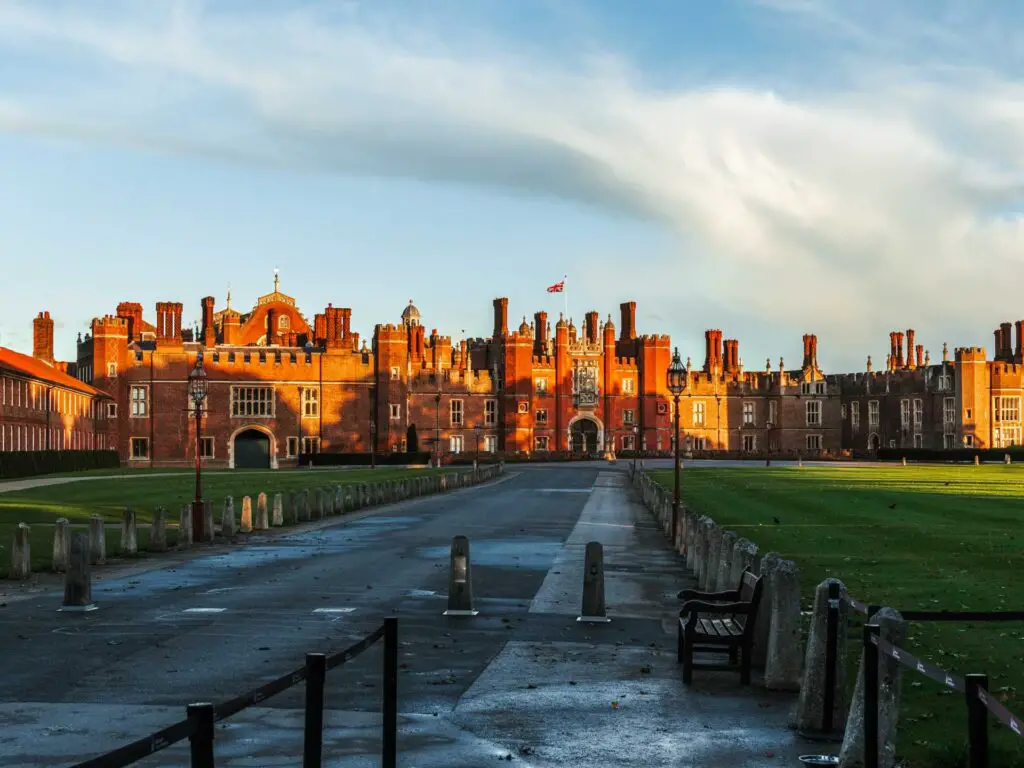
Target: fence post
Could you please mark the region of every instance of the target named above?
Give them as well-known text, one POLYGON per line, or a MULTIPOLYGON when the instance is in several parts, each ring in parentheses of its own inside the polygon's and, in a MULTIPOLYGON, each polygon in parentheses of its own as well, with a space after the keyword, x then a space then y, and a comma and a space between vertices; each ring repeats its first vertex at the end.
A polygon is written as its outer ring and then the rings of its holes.
POLYGON ((879 648, 871 640, 879 638, 880 626, 869 624, 864 627, 864 739, 864 768, 878 768, 878 722, 879 648))
POLYGON ((322 750, 322 739, 324 712, 324 694, 326 671, 326 655, 319 653, 306 653, 305 720, 304 737, 303 768, 321 768, 322 750))
POLYGON ((838 637, 840 586, 838 582, 829 583, 826 633, 824 697, 823 708, 823 732, 832 733, 834 726, 834 712, 836 679, 836 659, 838 643, 838 637))
POLYGON ((190 742, 191 768, 215 768, 214 753, 214 732, 215 720, 214 705, 208 702, 191 704, 187 706, 187 717, 195 723, 195 731, 189 738, 190 742))
POLYGON ((984 674, 966 674, 965 679, 966 701, 968 712, 969 757, 969 768, 988 768, 988 732, 987 725, 988 713, 987 708, 979 697, 979 692, 988 690, 988 677, 984 674))
POLYGON ((387 617, 384 622, 384 671, 382 753, 382 768, 396 768, 397 762, 397 702, 398 640, 398 617, 387 617))

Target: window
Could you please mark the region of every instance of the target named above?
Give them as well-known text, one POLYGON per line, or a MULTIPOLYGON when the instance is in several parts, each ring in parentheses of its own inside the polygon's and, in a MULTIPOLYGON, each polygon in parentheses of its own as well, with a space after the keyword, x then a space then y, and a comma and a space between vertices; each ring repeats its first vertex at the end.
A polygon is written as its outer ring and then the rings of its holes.
POLYGON ((147 400, 148 388, 144 386, 132 386, 130 391, 131 413, 131 417, 145 417, 147 414, 147 400))
POLYGON ((107 403, 106 412, 106 419, 116 419, 117 415, 117 403, 107 403))
POLYGON ((294 436, 288 436, 286 442, 286 456, 290 458, 298 456, 298 438, 294 436))
POLYGON ((535 451, 549 451, 549 436, 535 436, 535 451))
POLYGON ((548 414, 547 409, 537 409, 535 413, 535 423, 539 425, 546 424, 548 423, 548 414))
POLYGON ((906 430, 910 423, 910 402, 907 398, 900 401, 900 420, 902 429, 906 430))
POLYGON ((950 375, 944 374, 939 377, 938 384, 938 390, 943 392, 952 390, 952 379, 950 375))
POLYGON ((891 438, 888 442, 888 447, 891 448, 895 448, 896 446, 896 440, 891 438))
POLYGON ((743 426, 755 426, 755 403, 749 401, 743 403, 743 426))
POLYGON ((806 435, 806 446, 808 450, 821 450, 821 435, 806 435))
POLYGON ((967 408, 965 412, 965 418, 968 422, 972 420, 972 409, 968 408, 967 408))
POLYGON ((875 427, 879 425, 879 401, 869 401, 868 406, 868 426, 875 427))
POLYGON ((390 421, 400 421, 401 417, 401 404, 392 403, 389 407, 390 407, 390 421))
POLYGON ((964 439, 964 443, 965 447, 974 447, 974 435, 966 435, 964 439))
POLYGON ((107 377, 115 377, 117 373, 117 366, 116 362, 109 362, 107 365, 107 377))
POLYGON ((847 406, 845 403, 841 405, 841 419, 845 420, 847 417, 847 406))
POLYGON ((622 392, 625 394, 632 394, 634 391, 634 380, 631 378, 627 378, 622 380, 622 392))
POLYGON ((948 397, 943 399, 943 421, 944 425, 950 425, 955 423, 955 416, 956 412, 955 399, 951 397, 948 397))
POLYGON ((396 380, 400 379, 400 368, 397 366, 392 366, 390 369, 390 376, 391 380, 396 380))
POLYGON ((149 442, 148 438, 132 437, 130 443, 130 456, 132 460, 145 459, 149 458, 149 442))
POLYGON ((748 452, 752 452, 756 450, 756 444, 755 435, 751 434, 743 434, 742 447, 743 451, 748 452))
POLYGON ((943 448, 947 450, 953 449, 956 447, 955 442, 955 435, 950 433, 945 433, 943 436, 943 448))
POLYGON ((915 433, 913 436, 913 448, 919 448, 923 447, 923 436, 919 433, 915 433))
POLYGON ((484 422, 485 426, 494 426, 497 422, 497 401, 492 399, 484 401, 484 422))
POLYGON ((812 384, 809 382, 803 382, 801 385, 801 394, 808 395, 806 394, 811 394, 812 390, 812 384))
POLYGON ((290 318, 286 315, 281 315, 278 320, 278 326, 279 330, 286 330, 290 328, 290 318))
POLYGON ((272 387, 266 386, 234 386, 231 390, 231 417, 272 417, 274 400, 272 387))
POLYGON ((450 422, 452 426, 463 425, 463 400, 450 400, 450 422))
POLYGON ((319 390, 312 387, 301 389, 301 395, 302 413, 303 417, 317 417, 319 414, 319 390))
POLYGON ((314 454, 320 452, 320 436, 304 436, 302 439, 302 454, 314 454))
POLYGON ((1020 421, 1020 397, 1013 397, 1002 396, 995 398, 994 409, 995 421, 1003 421, 1016 422, 1020 421))
POLYGON ((850 414, 851 428, 855 430, 859 429, 860 421, 860 403, 857 401, 850 403, 850 414))
POLYGON ((913 399, 913 418, 915 429, 920 431, 923 421, 923 401, 920 399, 913 399))
POLYGON ((629 426, 634 425, 635 413, 633 409, 623 409, 623 421, 624 425, 629 426))
POLYGON ((697 436, 693 438, 693 450, 701 451, 705 450, 706 442, 705 437, 701 436, 697 436))
POLYGON ((496 435, 486 435, 484 439, 484 448, 485 452, 492 453, 496 452, 498 443, 496 435))
POLYGON ((622 439, 622 450, 635 450, 635 435, 625 435, 622 439))
POLYGON ((806 402, 806 426, 819 426, 821 423, 821 401, 813 400, 806 402))
POLYGON ((463 435, 454 435, 450 437, 450 452, 457 454, 463 452, 463 435))
POLYGON ((535 381, 535 390, 537 394, 545 394, 547 391, 547 379, 543 378, 540 378, 535 381))
POLYGON ((702 401, 695 401, 693 404, 693 425, 705 425, 705 403, 702 401))
POLYGON ((778 422, 778 405, 777 401, 769 401, 769 414, 768 418, 769 426, 776 425, 778 422))
POLYGON ((826 394, 826 382, 817 382, 815 386, 815 390, 816 394, 826 394))
POLYGON ((215 442, 213 437, 201 437, 200 444, 200 454, 201 458, 212 459, 215 457, 214 452, 214 448, 215 442))

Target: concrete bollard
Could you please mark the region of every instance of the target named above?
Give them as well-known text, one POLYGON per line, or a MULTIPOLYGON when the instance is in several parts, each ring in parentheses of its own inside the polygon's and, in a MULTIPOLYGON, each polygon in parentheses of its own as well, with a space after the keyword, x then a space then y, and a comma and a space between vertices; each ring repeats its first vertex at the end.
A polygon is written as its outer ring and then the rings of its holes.
POLYGON ((52 570, 57 573, 61 573, 66 571, 68 564, 70 541, 70 524, 68 518, 60 518, 55 521, 53 546, 52 555, 52 570))
POLYGON ((1012 461, 1010 454, 1006 453, 1008 454, 1004 454, 1004 464, 1007 465, 1011 465, 1012 461))
POLYGON ((577 622, 590 623, 607 623, 611 621, 606 614, 603 560, 603 547, 600 542, 592 541, 587 543, 585 550, 583 592, 581 615, 577 618, 577 622))
POLYGON ((980 463, 980 456, 975 454, 974 459, 974 465, 979 467, 980 463))
POLYGON ((772 581, 770 612, 771 619, 764 679, 765 686, 768 690, 781 691, 799 691, 801 680, 801 639, 799 571, 795 563, 788 560, 781 560, 769 576, 772 581))
POLYGON ((901 458, 901 463, 903 467, 906 467, 907 465, 907 461, 905 456, 901 458))
POLYGON ((739 581, 732 581, 732 562, 733 554, 738 535, 732 531, 725 531, 722 535, 719 553, 719 559, 717 575, 715 582, 715 591, 723 591, 737 588, 739 581))
POLYGON ((705 569, 701 581, 701 590, 706 591, 714 591, 716 586, 718 569, 721 551, 721 543, 724 531, 717 525, 712 522, 707 535, 707 546, 708 552, 705 569))
POLYGON ((179 528, 179 539, 178 544, 179 548, 189 548, 193 543, 193 530, 191 508, 191 504, 184 504, 181 510, 179 528))
POLYGON ((300 495, 300 521, 307 522, 311 520, 312 514, 312 501, 310 489, 307 488, 302 491, 300 495))
POLYGON ((837 579, 829 578, 817 585, 806 651, 804 667, 804 677, 801 685, 797 713, 797 727, 799 731, 814 734, 836 731, 842 732, 847 712, 847 695, 845 658, 849 616, 849 607, 845 585, 837 579), (830 610, 835 611, 836 617, 831 679, 827 683, 828 620, 830 610), (825 715, 825 698, 830 682, 832 689, 832 715, 826 728, 825 715), (834 588, 839 597, 830 601, 829 591, 834 588))
POLYGON ((28 579, 32 574, 31 565, 30 526, 24 523, 19 523, 15 530, 12 538, 11 557, 9 579, 28 579))
POLYGON ((323 488, 319 488, 317 491, 317 519, 322 520, 328 516, 330 509, 330 502, 327 490, 323 488))
POLYGON ((124 510, 122 521, 120 547, 120 553, 123 555, 136 555, 138 550, 137 541, 137 535, 136 512, 129 507, 124 510))
POLYGON ((333 514, 338 515, 343 515, 345 511, 344 491, 341 485, 335 485, 333 491, 333 514))
POLYGON ((765 667, 768 651, 771 621, 772 582, 771 575, 782 560, 781 555, 775 552, 770 552, 761 558, 759 568, 759 574, 763 580, 761 605, 755 623, 752 652, 752 664, 760 669, 765 667))
POLYGON ((221 520, 221 536, 227 539, 232 539, 237 535, 238 530, 234 506, 234 501, 232 496, 225 497, 221 520))
POLYGON ((698 523, 698 519, 694 512, 688 510, 686 514, 687 521, 686 524, 685 545, 686 549, 686 568, 691 571, 695 570, 697 540, 696 533, 698 523))
POLYGON ((65 588, 62 606, 58 611, 65 612, 87 612, 96 610, 97 606, 92 602, 91 581, 90 554, 89 539, 87 533, 75 533, 70 540, 68 564, 65 579, 65 588))
POLYGON ((798 457, 797 464, 798 468, 803 468, 803 464, 802 457, 798 457))
POLYGON ((260 492, 257 497, 257 506, 256 513, 253 525, 254 530, 262 531, 269 529, 269 520, 267 502, 267 497, 265 492, 260 492))
POLYGON ((251 533, 253 529, 253 525, 252 504, 250 496, 243 496, 239 530, 242 533, 251 533))
POLYGON ((100 515, 91 515, 89 523, 89 557, 91 565, 102 565, 106 563, 105 554, 105 521, 100 515))
POLYGON ((708 552, 708 538, 710 518, 706 516, 702 516, 698 519, 698 523, 695 532, 696 541, 695 548, 695 556, 694 573, 699 588, 702 576, 706 567, 708 552))
POLYGON ((166 532, 167 514, 166 510, 162 507, 158 507, 153 510, 148 549, 152 552, 163 552, 167 550, 167 536, 166 532))
MULTIPOLYGON (((731 570, 729 580, 732 589, 739 584, 743 571, 749 569, 755 574, 759 572, 760 565, 757 558, 758 548, 756 544, 744 538, 740 538, 736 542, 733 550, 731 570)), ((766 604, 762 602, 762 612, 766 604)))
POLYGON ((204 527, 202 540, 207 543, 213 543, 215 539, 214 521, 214 517, 212 505, 212 501, 208 500, 203 500, 203 513, 204 527))
MULTIPOLYGON (((878 730, 878 742, 879 752, 877 765, 881 768, 892 768, 895 761, 895 742, 901 692, 901 664, 886 654, 879 653, 878 730)), ((840 752, 840 768, 859 768, 864 765, 864 656, 862 652, 850 711, 840 752)), ((880 638, 895 646, 903 646, 907 632, 907 625, 898 611, 886 606, 873 615, 869 622, 880 626, 880 638)))
POLYGON ((448 616, 476 616, 479 612, 473 609, 472 579, 471 574, 470 546, 469 539, 465 536, 459 535, 453 538, 450 553, 450 574, 448 604, 447 610, 442 614, 448 616))
POLYGON ((284 523, 283 506, 283 498, 281 493, 274 493, 272 504, 271 526, 276 527, 282 526, 284 523))

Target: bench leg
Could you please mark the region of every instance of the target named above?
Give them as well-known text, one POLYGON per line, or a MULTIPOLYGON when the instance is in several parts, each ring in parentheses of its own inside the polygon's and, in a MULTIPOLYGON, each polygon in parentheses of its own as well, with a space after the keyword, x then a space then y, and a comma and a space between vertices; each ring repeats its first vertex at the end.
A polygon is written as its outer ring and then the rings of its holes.
POLYGON ((683 627, 680 625, 677 626, 677 661, 681 664, 684 660, 684 642, 683 627))
POLYGON ((736 666, 739 662, 739 646, 734 646, 729 648, 729 663, 736 666))
POLYGON ((683 657, 682 661, 683 665, 683 683, 687 685, 692 684, 693 668, 693 658, 694 650, 692 644, 683 638, 683 657))

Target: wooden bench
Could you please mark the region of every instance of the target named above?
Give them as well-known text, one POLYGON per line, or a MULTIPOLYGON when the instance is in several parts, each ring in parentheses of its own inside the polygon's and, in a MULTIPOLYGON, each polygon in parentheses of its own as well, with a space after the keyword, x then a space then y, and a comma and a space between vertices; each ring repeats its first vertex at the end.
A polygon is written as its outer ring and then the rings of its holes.
POLYGON ((741 685, 750 685, 751 650, 754 627, 762 595, 762 580, 748 569, 743 572, 738 589, 714 593, 684 590, 678 596, 685 601, 679 613, 678 640, 678 660, 683 666, 683 683, 691 684, 693 668, 715 670, 740 670, 741 685), (695 650, 729 653, 729 664, 695 664, 694 655, 695 650))

